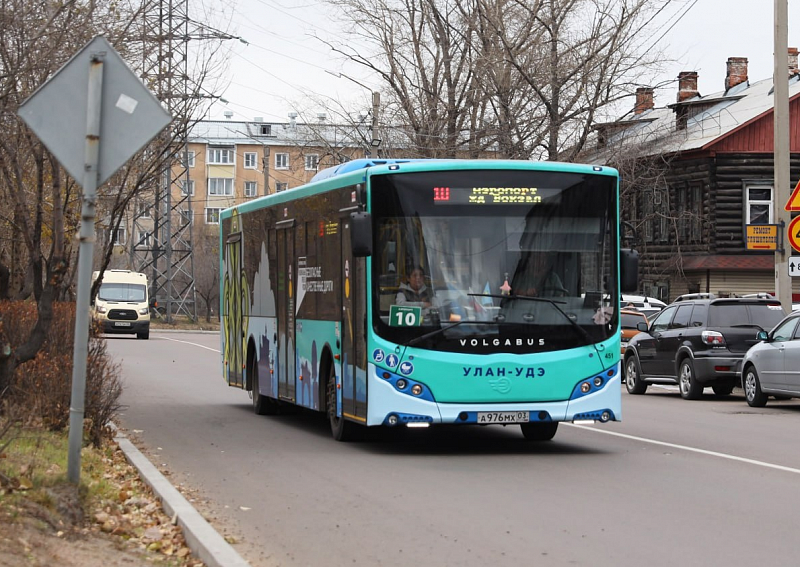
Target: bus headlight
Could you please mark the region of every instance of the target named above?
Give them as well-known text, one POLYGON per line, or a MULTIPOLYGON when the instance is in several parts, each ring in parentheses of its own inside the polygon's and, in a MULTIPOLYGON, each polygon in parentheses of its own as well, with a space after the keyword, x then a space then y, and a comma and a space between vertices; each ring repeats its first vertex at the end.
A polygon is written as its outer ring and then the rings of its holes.
POLYGON ((423 390, 421 385, 417 384, 415 384, 411 389, 412 394, 416 395, 420 395, 421 394, 423 390))
POLYGON ((400 390, 402 390, 406 388, 408 384, 406 380, 401 378, 396 381, 396 387, 400 390))
POLYGON ((594 379, 594 383, 595 387, 599 387, 603 384, 603 380, 601 376, 596 376, 594 379))
POLYGON ((582 393, 587 393, 591 390, 591 386, 589 382, 585 382, 581 384, 580 389, 582 393))

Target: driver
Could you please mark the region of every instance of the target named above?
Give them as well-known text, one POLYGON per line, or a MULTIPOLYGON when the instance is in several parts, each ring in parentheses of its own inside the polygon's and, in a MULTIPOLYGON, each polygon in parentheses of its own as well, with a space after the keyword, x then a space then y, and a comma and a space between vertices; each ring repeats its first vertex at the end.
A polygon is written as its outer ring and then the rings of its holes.
POLYGON ((398 305, 411 305, 426 308, 431 307, 433 298, 431 290, 425 285, 424 280, 425 275, 422 267, 416 265, 409 275, 407 284, 405 283, 401 284, 398 291, 395 302, 398 305))

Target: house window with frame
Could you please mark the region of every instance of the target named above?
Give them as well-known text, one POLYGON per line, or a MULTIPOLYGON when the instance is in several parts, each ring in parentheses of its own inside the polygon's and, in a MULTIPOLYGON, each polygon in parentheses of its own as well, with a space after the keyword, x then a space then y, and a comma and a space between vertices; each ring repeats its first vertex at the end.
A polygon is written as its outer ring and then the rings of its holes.
POLYGON ((319 158, 318 154, 307 154, 305 157, 305 171, 317 171, 319 163, 319 158))
POLYGON ((275 169, 289 169, 289 153, 275 153, 275 169))
POLYGON ((149 248, 151 245, 151 232, 144 230, 139 230, 137 234, 137 247, 144 247, 149 248))
POLYGON ((219 219, 222 208, 205 208, 205 220, 206 224, 219 224, 219 219))
POLYGON ((225 196, 233 196, 233 178, 208 178, 208 195, 225 196))
POLYGON ((144 201, 138 201, 137 206, 137 210, 139 218, 150 218, 150 212, 151 204, 144 201))
POLYGON ((280 192, 285 191, 288 189, 288 182, 276 182, 276 192, 280 192))
POLYGON ((186 151, 181 153, 181 165, 186 168, 191 168, 195 167, 195 161, 196 151, 186 151))
POLYGON ((189 225, 193 224, 193 217, 190 211, 186 209, 179 209, 180 220, 182 225, 189 225))
POLYGON ((235 163, 234 156, 234 150, 231 148, 216 148, 210 147, 208 150, 208 158, 207 163, 210 164, 222 165, 233 164, 235 163))
POLYGON ((702 217, 703 211, 701 198, 702 194, 702 185, 698 183, 693 183, 676 188, 676 210, 678 217, 678 230, 680 238, 687 243, 696 243, 700 242, 702 234, 702 217))
POLYGON ((253 181, 244 181, 244 197, 255 197, 257 194, 257 182, 253 181))
POLYGON ((185 196, 189 195, 190 197, 195 195, 195 180, 187 180, 183 179, 178 181, 181 189, 181 195, 185 196))
POLYGON ((254 152, 244 152, 244 169, 257 169, 257 154, 254 152))
POLYGON ((772 185, 751 184, 745 185, 745 224, 774 224, 773 199, 773 189, 772 185))
POLYGON ((112 240, 114 245, 124 245, 126 241, 126 227, 120 227, 112 230, 112 240))

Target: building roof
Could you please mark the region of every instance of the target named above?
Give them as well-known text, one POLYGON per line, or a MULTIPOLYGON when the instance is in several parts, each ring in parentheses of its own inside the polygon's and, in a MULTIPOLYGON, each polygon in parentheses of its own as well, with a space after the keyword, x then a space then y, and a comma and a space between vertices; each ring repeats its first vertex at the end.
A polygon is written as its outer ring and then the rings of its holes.
MULTIPOLYGON (((608 129, 605 145, 608 149, 599 148, 595 155, 591 156, 590 161, 601 163, 615 155, 611 151, 618 151, 619 147, 634 146, 645 149, 650 146, 659 153, 683 152, 704 149, 765 114, 772 112, 774 105, 773 82, 771 78, 752 83, 746 81, 727 90, 704 96, 699 95, 685 101, 663 107, 651 109, 616 122, 599 125, 600 129, 608 129), (677 129, 677 108, 687 111, 686 128, 677 129)), ((800 76, 794 75, 788 78, 790 99, 800 94, 800 76)))
POLYGON ((319 146, 321 141, 335 147, 362 147, 370 142, 369 124, 334 124, 321 122, 316 124, 299 123, 295 122, 283 123, 256 121, 247 122, 241 121, 224 120, 222 121, 199 121, 192 126, 189 136, 189 143, 204 143, 210 145, 244 145, 293 146, 302 145, 319 146), (270 133, 262 133, 262 129, 270 133))
POLYGON ((695 256, 685 258, 683 265, 683 271, 722 270, 763 271, 775 268, 775 260, 773 255, 748 255, 740 254, 738 255, 717 255, 695 256))

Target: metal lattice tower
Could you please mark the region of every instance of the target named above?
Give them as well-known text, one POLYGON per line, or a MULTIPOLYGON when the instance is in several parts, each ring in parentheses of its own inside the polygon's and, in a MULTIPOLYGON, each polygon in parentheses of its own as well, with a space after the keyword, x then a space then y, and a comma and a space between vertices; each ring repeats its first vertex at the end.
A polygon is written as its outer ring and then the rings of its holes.
POLYGON ((191 111, 187 68, 190 18, 188 12, 188 0, 161 0, 145 11, 143 31, 143 79, 174 118, 168 130, 162 133, 163 145, 167 147, 170 157, 152 185, 141 190, 137 196, 132 216, 132 232, 130 258, 135 270, 146 273, 150 280, 150 297, 155 298, 164 310, 167 321, 171 323, 173 315, 184 314, 193 320, 197 319, 192 238, 192 208, 187 149, 188 131, 191 111))

